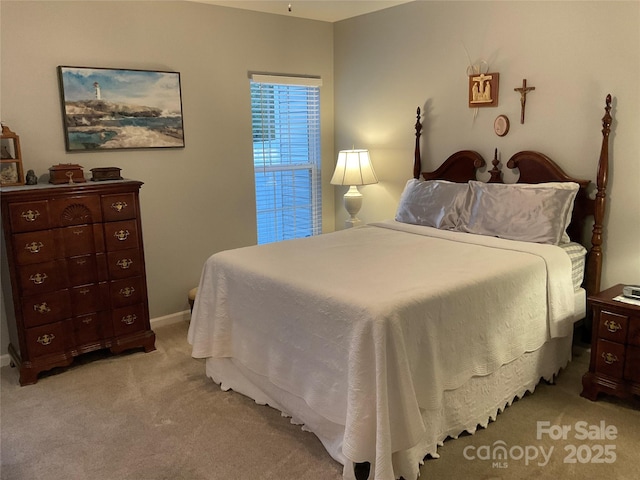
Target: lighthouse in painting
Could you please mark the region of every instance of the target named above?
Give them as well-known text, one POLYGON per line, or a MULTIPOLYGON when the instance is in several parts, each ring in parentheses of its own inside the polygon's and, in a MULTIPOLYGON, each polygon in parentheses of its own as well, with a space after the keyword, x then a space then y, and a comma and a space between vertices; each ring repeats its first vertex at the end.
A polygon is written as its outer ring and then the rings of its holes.
POLYGON ((95 99, 97 100, 101 100, 101 95, 100 86, 98 82, 96 80, 93 85, 95 89, 95 99))

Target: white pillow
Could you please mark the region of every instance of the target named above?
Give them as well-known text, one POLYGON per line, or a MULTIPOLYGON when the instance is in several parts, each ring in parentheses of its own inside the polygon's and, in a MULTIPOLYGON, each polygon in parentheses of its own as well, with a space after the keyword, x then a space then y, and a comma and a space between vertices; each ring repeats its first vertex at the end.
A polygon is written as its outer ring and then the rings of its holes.
POLYGON ((399 203, 395 219, 400 222, 428 226, 452 231, 456 227, 460 213, 465 201, 469 188, 467 183, 456 183, 443 180, 436 180, 422 181, 413 178, 407 182, 399 203))
POLYGON ((462 210, 457 230, 465 232, 486 235, 515 240, 557 245, 561 243, 571 220, 573 205, 579 186, 576 182, 552 182, 536 184, 489 184, 476 181, 469 181, 470 193, 467 204, 462 210))

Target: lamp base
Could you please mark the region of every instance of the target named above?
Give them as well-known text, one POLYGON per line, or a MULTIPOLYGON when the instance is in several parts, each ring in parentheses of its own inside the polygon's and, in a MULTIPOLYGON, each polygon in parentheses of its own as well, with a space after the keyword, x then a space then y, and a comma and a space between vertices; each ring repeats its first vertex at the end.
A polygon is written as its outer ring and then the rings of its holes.
POLYGON ((345 228, 350 228, 358 226, 363 224, 363 223, 360 219, 356 218, 351 218, 345 221, 345 228))
POLYGON ((362 224, 362 221, 356 216, 360 209, 362 205, 363 197, 356 186, 352 185, 344 196, 344 204, 345 208, 351 217, 345 222, 345 228, 350 228, 362 224))

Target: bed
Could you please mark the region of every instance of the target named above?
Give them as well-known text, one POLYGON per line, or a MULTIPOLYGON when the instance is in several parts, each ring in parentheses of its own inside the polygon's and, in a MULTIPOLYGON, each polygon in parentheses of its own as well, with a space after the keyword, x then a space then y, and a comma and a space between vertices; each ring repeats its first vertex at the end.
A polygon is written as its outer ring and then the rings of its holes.
POLYGON ((206 359, 206 375, 225 389, 231 389, 276 408, 319 438, 330 455, 343 465, 343 479, 415 480, 425 456, 438 457, 437 449, 445 439, 484 426, 515 399, 534 389, 541 378, 550 380, 570 361, 573 325, 586 315, 586 295, 599 292, 608 163, 611 97, 607 95, 594 199, 588 196, 589 181, 570 177, 546 155, 532 151, 517 152, 505 165, 519 172, 517 185, 503 183, 496 154, 486 183, 476 181, 478 169, 489 168, 478 153, 466 150, 454 153, 434 172, 422 172, 420 148, 421 122, 417 113, 414 177, 407 182, 394 219, 314 237, 220 252, 209 258, 203 268, 188 335, 193 357, 206 359), (522 203, 538 206, 525 214, 511 208, 522 203), (580 244, 585 236, 590 238, 588 252, 580 244))

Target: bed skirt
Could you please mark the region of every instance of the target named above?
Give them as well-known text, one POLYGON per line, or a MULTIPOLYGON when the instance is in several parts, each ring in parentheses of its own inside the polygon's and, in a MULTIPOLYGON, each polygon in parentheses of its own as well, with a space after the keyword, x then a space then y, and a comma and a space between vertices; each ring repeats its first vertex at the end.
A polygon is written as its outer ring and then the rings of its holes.
MULTIPOLYGON (((427 454, 437 458, 437 449, 447 437, 456 437, 464 432, 474 433, 478 426, 484 427, 517 398, 521 397, 528 391, 533 392, 541 378, 550 381, 571 359, 572 336, 551 339, 536 351, 527 353, 487 376, 473 377, 458 389, 444 392, 443 407, 438 411, 422 411, 426 431, 419 443, 408 449, 393 453, 393 465, 396 478, 402 477, 407 480, 417 480, 420 465, 427 454)), ((292 423, 299 424, 316 435, 332 458, 344 465, 343 480, 355 480, 352 462, 342 454, 342 443, 345 427, 328 420, 315 412, 302 399, 279 388, 270 382, 268 378, 255 374, 230 358, 207 358, 206 363, 206 374, 225 391, 231 389, 253 399, 259 404, 267 404, 291 418, 292 423)), ((375 465, 372 463, 370 479, 375 479, 375 465)))

